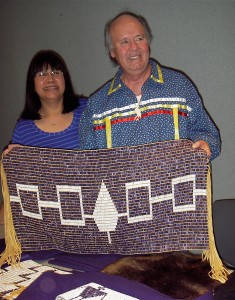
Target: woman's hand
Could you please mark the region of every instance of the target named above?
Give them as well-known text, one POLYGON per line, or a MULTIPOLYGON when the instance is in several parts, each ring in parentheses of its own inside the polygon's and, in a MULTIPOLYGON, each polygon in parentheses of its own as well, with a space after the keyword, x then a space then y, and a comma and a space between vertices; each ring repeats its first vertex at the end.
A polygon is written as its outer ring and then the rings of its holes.
POLYGON ((5 155, 9 153, 13 148, 18 147, 23 147, 19 144, 9 144, 7 148, 3 151, 3 155, 5 155))

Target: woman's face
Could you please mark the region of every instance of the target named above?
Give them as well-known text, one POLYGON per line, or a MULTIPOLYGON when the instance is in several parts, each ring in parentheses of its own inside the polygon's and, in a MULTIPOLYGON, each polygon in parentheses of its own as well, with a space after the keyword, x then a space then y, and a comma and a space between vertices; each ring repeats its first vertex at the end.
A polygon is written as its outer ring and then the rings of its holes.
POLYGON ((41 101, 41 102, 56 101, 63 101, 63 96, 65 89, 65 82, 63 74, 60 70, 52 70, 50 65, 49 64, 47 69, 43 69, 43 71, 41 72, 36 73, 34 80, 35 90, 39 97, 41 101))

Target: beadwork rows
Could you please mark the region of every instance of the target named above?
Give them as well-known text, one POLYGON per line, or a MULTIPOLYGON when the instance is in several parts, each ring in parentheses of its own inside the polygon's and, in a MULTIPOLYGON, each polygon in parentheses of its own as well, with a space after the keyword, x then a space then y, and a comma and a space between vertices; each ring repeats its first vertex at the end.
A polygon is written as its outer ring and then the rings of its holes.
POLYGON ((192 142, 187 140, 161 142, 145 145, 107 149, 81 151, 27 147, 16 148, 8 155, 4 157, 3 163, 7 178, 11 206, 15 229, 23 251, 55 249, 73 253, 114 253, 125 254, 148 253, 196 249, 202 250, 208 248, 207 205, 206 196, 208 160, 204 151, 192 149, 192 142))

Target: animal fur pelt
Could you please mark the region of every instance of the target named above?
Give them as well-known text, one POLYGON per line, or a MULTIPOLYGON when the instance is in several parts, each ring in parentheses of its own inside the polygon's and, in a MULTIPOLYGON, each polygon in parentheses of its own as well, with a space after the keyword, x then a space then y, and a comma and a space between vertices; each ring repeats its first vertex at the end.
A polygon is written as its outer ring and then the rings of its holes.
POLYGON ((220 282, 210 278, 208 274, 211 269, 209 263, 205 261, 202 261, 201 255, 197 255, 187 252, 173 252, 169 253, 165 253, 147 255, 129 256, 120 259, 104 268, 102 271, 107 274, 117 275, 143 283, 159 291, 160 292, 173 298, 184 299, 189 299, 191 300, 204 294, 209 290, 213 290, 221 284, 220 282))

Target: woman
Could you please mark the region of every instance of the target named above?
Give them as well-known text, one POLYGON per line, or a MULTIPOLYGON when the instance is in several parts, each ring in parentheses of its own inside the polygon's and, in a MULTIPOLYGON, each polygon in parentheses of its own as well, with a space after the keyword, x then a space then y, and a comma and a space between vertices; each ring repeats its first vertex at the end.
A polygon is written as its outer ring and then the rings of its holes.
POLYGON ((38 52, 33 58, 29 66, 26 85, 26 99, 24 108, 14 130, 12 140, 12 144, 17 144, 29 146, 53 148, 74 149, 79 149, 78 125, 81 114, 86 104, 86 100, 80 101, 80 105, 74 92, 70 76, 66 64, 60 55, 51 50, 44 50, 38 52))
MULTIPOLYGON (((82 98, 78 101, 78 99, 74 92, 69 72, 63 59, 57 52, 50 50, 42 50, 35 54, 31 61, 28 69, 26 85, 26 93, 25 106, 15 127, 13 134, 11 143, 4 152, 4 155, 16 146, 29 146, 51 148, 74 149, 79 149, 78 125, 81 114, 86 105, 86 99, 82 98)), ((3 224, 3 204, 0 210, 0 224, 3 224)))

